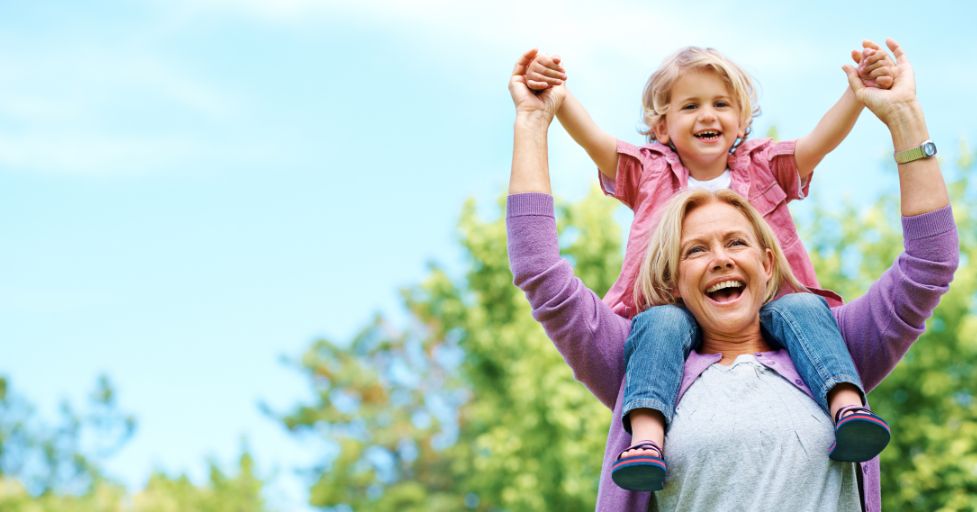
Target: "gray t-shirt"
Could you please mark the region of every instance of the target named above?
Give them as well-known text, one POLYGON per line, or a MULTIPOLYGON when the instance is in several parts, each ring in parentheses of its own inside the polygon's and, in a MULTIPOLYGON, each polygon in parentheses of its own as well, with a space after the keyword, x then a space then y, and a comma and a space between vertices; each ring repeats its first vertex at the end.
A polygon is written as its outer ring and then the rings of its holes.
POLYGON ((759 363, 753 355, 740 355, 730 367, 716 364, 707 369, 689 388, 679 403, 666 436, 665 451, 668 468, 668 479, 663 490, 655 494, 650 509, 664 511, 845 511, 861 511, 854 463, 835 462, 828 458, 828 451, 835 438, 832 422, 813 400, 775 372, 759 363))

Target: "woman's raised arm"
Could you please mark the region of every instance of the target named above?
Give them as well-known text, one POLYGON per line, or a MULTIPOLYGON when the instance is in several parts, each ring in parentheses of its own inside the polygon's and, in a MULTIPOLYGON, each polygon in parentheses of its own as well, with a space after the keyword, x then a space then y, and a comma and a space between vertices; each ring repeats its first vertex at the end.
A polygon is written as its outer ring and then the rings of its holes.
MULTIPOLYGON (((899 164, 904 251, 864 296, 833 311, 866 389, 871 390, 892 370, 912 344, 924 332, 926 320, 931 317, 941 297, 947 291, 958 264, 959 244, 946 187, 936 158, 927 157, 899 164)), ((920 146, 929 139, 923 111, 916 97, 914 76, 910 63, 897 43, 890 39, 885 42, 897 59, 893 87, 889 90, 864 87, 851 67, 844 66, 854 93, 889 129, 896 153, 920 146)))
MULTIPOLYGON (((911 65, 900 46, 893 39, 887 39, 886 43, 896 59, 893 87, 887 90, 864 86, 852 66, 844 66, 851 87, 857 98, 888 127, 896 153, 919 147, 930 140, 922 108, 917 99, 914 73, 911 65)), ((901 195, 901 215, 908 217, 938 210, 949 205, 949 198, 937 159, 931 157, 918 159, 898 165, 901 195)))
POLYGON ((575 276, 569 263, 560 257, 548 169, 547 150, 547 130, 565 94, 563 86, 552 87, 537 95, 528 89, 523 76, 526 68, 536 54, 533 50, 523 55, 517 63, 510 78, 509 89, 516 108, 512 165, 507 210, 508 252, 515 285, 524 291, 533 309, 534 318, 539 321, 578 379, 609 408, 613 408, 624 375, 623 348, 631 324, 615 314, 575 276))

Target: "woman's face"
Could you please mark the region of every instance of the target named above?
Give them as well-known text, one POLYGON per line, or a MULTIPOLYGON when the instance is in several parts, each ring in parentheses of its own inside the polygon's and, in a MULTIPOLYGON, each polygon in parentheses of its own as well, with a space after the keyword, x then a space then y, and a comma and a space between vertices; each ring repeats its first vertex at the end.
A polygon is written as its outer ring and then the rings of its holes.
POLYGON ((696 319, 705 334, 738 336, 749 333, 751 329, 759 330, 759 311, 764 302, 768 282, 772 274, 774 256, 770 249, 761 248, 755 231, 745 215, 736 208, 722 201, 713 201, 690 210, 683 221, 677 280, 677 294, 696 319))

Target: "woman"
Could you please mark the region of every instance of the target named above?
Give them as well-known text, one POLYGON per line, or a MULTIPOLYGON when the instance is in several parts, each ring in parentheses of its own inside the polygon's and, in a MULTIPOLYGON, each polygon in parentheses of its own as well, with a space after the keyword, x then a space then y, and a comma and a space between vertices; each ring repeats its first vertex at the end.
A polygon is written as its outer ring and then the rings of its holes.
MULTIPOLYGON (((556 86, 537 96, 529 92, 521 78, 533 55, 530 51, 518 62, 508 85, 516 108, 515 134, 507 216, 510 261, 516 284, 526 292, 536 319, 540 321, 576 375, 614 414, 605 451, 597 510, 648 510, 650 494, 628 492, 610 483, 610 468, 630 441, 621 420, 624 343, 632 325, 614 314, 572 274, 569 264, 559 258, 546 155, 547 129, 566 92, 556 86)), ((899 166, 905 251, 862 298, 832 310, 867 391, 873 388, 889 373, 919 334, 948 285, 957 264, 957 240, 946 190, 936 159, 926 158, 899 166)), ((711 499, 721 500, 722 507, 749 510, 783 509, 791 499, 814 496, 813 501, 798 501, 797 509, 851 507, 853 500, 869 511, 880 510, 879 459, 853 466, 840 463, 824 471, 834 472, 837 504, 815 494, 824 490, 799 488, 791 482, 802 471, 785 464, 777 472, 754 475, 730 465, 741 460, 735 448, 708 463, 727 465, 723 474, 701 475, 706 481, 688 482, 673 458, 687 455, 673 444, 670 449, 673 459, 670 482, 659 496, 662 507, 708 507, 711 499), (784 491, 768 493, 773 484, 784 491)), ((692 284, 712 267, 727 268, 744 278, 748 272, 758 284, 765 279, 765 247, 755 256, 738 260, 721 255, 703 270, 679 264, 675 282, 683 301, 703 327, 703 345, 687 359, 680 398, 685 401, 704 381, 702 377, 717 365, 751 353, 759 365, 791 382, 801 382, 785 351, 771 351, 754 325, 762 300, 746 300, 728 317, 709 306, 703 289, 692 284), (727 337, 731 325, 750 335, 727 337)), ((888 127, 896 150, 912 148, 929 139, 922 111, 916 99, 912 68, 900 49, 891 43, 898 64, 891 90, 865 89, 850 66, 845 68, 855 95, 888 127)), ((723 213, 721 201, 717 209, 706 205, 687 210, 678 221, 684 238, 692 225, 711 226, 719 232, 728 231, 748 217, 723 213)), ((734 407, 710 421, 712 431, 723 431, 742 418, 736 415, 742 408, 734 407)), ((754 430, 776 429, 784 419, 764 416, 754 430)), ((741 405, 753 403, 754 394, 742 394, 728 399, 741 405)), ((669 433, 669 444, 680 420, 676 419, 669 433)), ((775 468, 779 451, 769 455, 775 468)), ((744 230, 759 239, 755 228, 744 230)))

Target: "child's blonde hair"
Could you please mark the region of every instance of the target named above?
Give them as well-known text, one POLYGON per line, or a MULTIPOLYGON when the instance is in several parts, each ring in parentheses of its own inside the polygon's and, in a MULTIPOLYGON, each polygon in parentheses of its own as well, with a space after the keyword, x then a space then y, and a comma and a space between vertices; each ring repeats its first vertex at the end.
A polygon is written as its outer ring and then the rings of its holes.
POLYGON ((742 212, 752 226, 761 250, 770 249, 774 254, 773 272, 765 290, 764 304, 776 297, 781 287, 787 284, 794 292, 807 290, 796 278, 772 230, 756 209, 744 198, 732 190, 726 189, 711 191, 704 189, 684 190, 672 198, 663 209, 657 228, 652 235, 634 287, 633 298, 639 312, 651 306, 677 303, 674 292, 677 288, 677 273, 679 264, 683 222, 689 212, 700 206, 715 202, 725 203, 742 212))
POLYGON ((760 113, 755 86, 751 77, 738 66, 715 49, 689 46, 678 51, 663 61, 662 65, 649 78, 644 89, 642 99, 644 120, 647 126, 647 130, 640 132, 651 141, 657 140, 654 131, 657 124, 662 121, 667 113, 673 87, 676 81, 685 73, 691 70, 706 70, 714 72, 727 84, 740 111, 740 117, 745 127, 743 139, 748 136, 753 118, 760 113))

